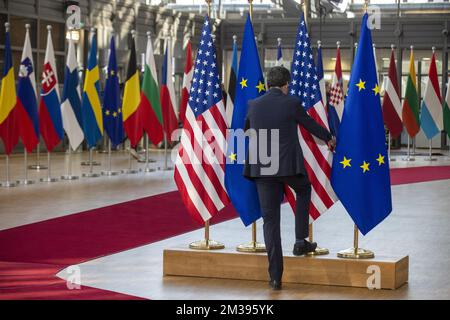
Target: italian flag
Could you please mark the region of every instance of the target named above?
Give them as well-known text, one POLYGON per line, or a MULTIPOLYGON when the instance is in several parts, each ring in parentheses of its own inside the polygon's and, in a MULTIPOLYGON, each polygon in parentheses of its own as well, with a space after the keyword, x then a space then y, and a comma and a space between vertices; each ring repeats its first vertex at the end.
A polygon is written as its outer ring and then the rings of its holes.
POLYGON ((414 64, 414 57, 412 47, 411 48, 410 61, 409 72, 406 89, 404 103, 403 101, 402 115, 402 119, 405 126, 410 137, 412 138, 418 133, 420 129, 419 110, 419 101, 416 89, 416 76, 414 64))
POLYGON ((448 80, 447 87, 446 96, 444 101, 443 102, 443 114, 444 126, 444 130, 450 138, 450 80, 448 80))
POLYGON ((160 143, 163 139, 163 121, 160 100, 157 76, 150 32, 147 32, 147 43, 145 61, 145 68, 142 85, 141 97, 139 107, 143 114, 142 120, 144 129, 152 143, 156 145, 160 143))

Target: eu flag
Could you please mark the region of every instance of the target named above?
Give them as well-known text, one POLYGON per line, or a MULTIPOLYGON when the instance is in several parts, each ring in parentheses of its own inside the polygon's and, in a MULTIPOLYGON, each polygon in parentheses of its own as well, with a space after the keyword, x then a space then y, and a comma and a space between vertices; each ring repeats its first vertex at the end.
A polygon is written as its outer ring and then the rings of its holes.
POLYGON ((122 119, 121 106, 120 89, 117 74, 117 68, 116 53, 114 35, 111 38, 109 56, 108 67, 107 72, 108 72, 104 91, 103 108, 103 112, 104 126, 113 147, 114 147, 123 142, 124 138, 122 119))
POLYGON ((344 206, 361 232, 365 235, 389 215, 392 210, 391 192, 388 160, 385 142, 385 135, 379 94, 380 90, 377 80, 376 69, 373 51, 371 33, 367 26, 368 15, 365 14, 362 21, 360 39, 358 43, 358 49, 352 69, 350 81, 348 85, 348 95, 345 101, 344 110, 337 140, 336 152, 333 159, 332 176, 332 186, 344 206))
MULTIPOLYGON (((247 113, 247 102, 265 93, 265 86, 252 25, 250 17, 247 16, 242 46, 238 75, 236 82, 236 89, 232 119, 230 128, 236 132, 244 129, 246 115, 247 113)), ((239 214, 245 226, 247 226, 261 217, 261 211, 255 183, 247 179, 243 176, 243 172, 246 147, 249 141, 245 138, 245 147, 241 148, 243 140, 237 135, 231 135, 228 141, 227 160, 225 171, 225 185, 229 196, 235 209, 239 214)))

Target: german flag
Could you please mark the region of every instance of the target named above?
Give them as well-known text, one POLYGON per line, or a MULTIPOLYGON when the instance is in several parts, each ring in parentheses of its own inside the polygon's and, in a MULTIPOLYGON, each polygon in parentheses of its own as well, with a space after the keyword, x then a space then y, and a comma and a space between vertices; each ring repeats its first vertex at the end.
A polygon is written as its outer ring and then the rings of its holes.
POLYGON ((19 132, 17 124, 16 107, 17 101, 14 72, 12 60, 12 56, 10 42, 9 23, 5 23, 6 32, 5 36, 4 57, 4 65, 3 76, 1 81, 0 102, 0 135, 4 143, 5 153, 9 155, 18 141, 19 137, 19 132))
POLYGON ((125 83, 124 90, 122 111, 124 128, 127 135, 133 148, 135 147, 142 137, 143 133, 142 119, 139 111, 140 99, 140 89, 139 74, 136 62, 136 53, 134 33, 133 34, 133 39, 130 50, 130 56, 128 65, 127 76, 125 83))

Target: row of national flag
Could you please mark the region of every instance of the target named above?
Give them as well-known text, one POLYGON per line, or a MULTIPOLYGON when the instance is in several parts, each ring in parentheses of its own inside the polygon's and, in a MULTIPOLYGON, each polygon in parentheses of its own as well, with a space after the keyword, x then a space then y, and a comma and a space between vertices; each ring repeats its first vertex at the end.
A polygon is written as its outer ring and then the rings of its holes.
MULTIPOLYGON (((450 136, 449 86, 450 82, 447 83, 447 93, 444 100, 441 99, 439 83, 437 74, 435 53, 433 49, 426 87, 421 105, 420 104, 417 89, 416 77, 413 48, 411 47, 409 70, 404 100, 402 105, 396 67, 394 50, 392 47, 390 58, 388 73, 383 82, 384 94, 382 105, 383 119, 385 124, 393 137, 398 137, 405 127, 408 134, 411 138, 415 137, 421 128, 428 139, 431 139, 443 130, 450 136)), ((328 116, 331 132, 337 136, 340 124, 343 114, 343 109, 345 97, 343 86, 341 59, 339 44, 337 45, 335 69, 332 79, 331 87, 327 99, 328 111, 328 116)), ((318 68, 320 71, 321 61, 321 49, 319 45, 317 54, 318 68)), ((323 95, 322 94, 323 99, 327 98, 323 95)))
MULTIPOLYGON (((141 84, 136 58, 135 39, 131 44, 126 77, 122 99, 117 71, 116 46, 113 33, 110 42, 108 65, 103 97, 100 92, 100 77, 97 56, 97 40, 95 30, 91 30, 90 47, 83 88, 81 92, 76 52, 73 40, 69 38, 62 97, 59 92, 59 86, 50 26, 48 26, 47 44, 41 78, 41 93, 37 96, 33 58, 28 25, 26 25, 25 41, 18 74, 19 78, 16 92, 15 73, 12 60, 9 25, 6 23, 4 66, 0 96, 0 135, 5 147, 5 153, 9 155, 21 137, 27 152, 32 152, 39 142, 41 136, 49 153, 60 143, 66 132, 70 146, 74 151, 85 139, 89 148, 94 147, 103 135, 107 134, 113 147, 121 143, 127 135, 133 148, 137 145, 145 132, 153 144, 157 145, 162 142, 166 133, 168 141, 173 141, 172 134, 178 127, 178 116, 173 84, 172 72, 171 45, 166 40, 161 89, 159 88, 150 32, 147 34, 147 45, 143 78, 141 84)), ((186 58, 186 77, 183 92, 189 89, 192 76, 192 54, 190 42, 187 43, 186 58)), ((186 109, 187 96, 184 92, 181 102, 181 111, 186 109)))
MULTIPOLYGON (((288 93, 299 98, 299 103, 315 121, 332 132, 337 138, 337 148, 335 153, 328 150, 326 144, 312 136, 303 128, 299 126, 299 141, 304 152, 305 164, 313 189, 308 213, 314 221, 339 199, 362 233, 366 234, 387 217, 392 210, 388 157, 385 143, 384 124, 388 127, 394 136, 400 134, 404 124, 410 135, 417 134, 420 120, 426 134, 432 135, 444 128, 439 123, 446 123, 445 128, 449 128, 449 89, 445 102, 441 104, 436 74, 434 53, 430 67, 430 78, 422 106, 422 113, 419 117, 419 100, 417 96, 413 58, 403 108, 400 101, 394 55, 392 51, 388 77, 385 84, 385 94, 382 107, 374 46, 372 42, 371 32, 367 27, 368 14, 364 14, 360 40, 350 78, 348 96, 344 95, 340 49, 338 44, 335 71, 328 100, 326 96, 320 45, 316 64, 313 57, 309 34, 302 14, 300 18, 293 57, 291 63, 291 80, 288 93), (438 105, 443 116, 439 117, 438 105)), ((242 177, 243 164, 239 156, 234 134, 226 134, 226 130, 243 130, 248 101, 264 94, 266 90, 250 15, 244 26, 240 60, 238 64, 236 37, 234 37, 228 91, 225 108, 221 90, 214 43, 212 39, 210 21, 206 15, 193 73, 189 74, 190 68, 185 69, 185 75, 193 75, 190 85, 183 83, 183 99, 186 112, 180 117, 185 122, 177 155, 174 178, 185 206, 194 219, 200 222, 207 221, 231 202, 245 226, 257 221, 262 215, 255 183, 242 177), (208 129, 212 129, 214 136, 207 135, 208 129)), ((295 206, 295 193, 286 186, 285 195, 291 206, 295 206)), ((279 38, 277 50, 277 66, 285 63, 279 38)), ((248 140, 244 139, 244 146, 248 148, 248 140)))

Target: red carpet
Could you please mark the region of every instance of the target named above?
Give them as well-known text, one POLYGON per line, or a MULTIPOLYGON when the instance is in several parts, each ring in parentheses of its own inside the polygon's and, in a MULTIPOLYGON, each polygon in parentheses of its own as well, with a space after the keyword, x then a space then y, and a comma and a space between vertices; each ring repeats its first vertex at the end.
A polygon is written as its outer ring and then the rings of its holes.
MULTIPOLYGON (((186 211, 177 192, 170 192, 88 211, 0 231, 0 299, 133 299, 133 297, 82 286, 82 290, 67 290, 65 281, 56 277, 56 273, 67 266, 76 264, 102 256, 108 255, 158 241, 200 228, 198 224, 194 222, 186 211)), ((211 220, 212 225, 236 217, 235 209, 228 207, 211 220)))
MULTIPOLYGON (((185 233, 200 228, 187 213, 177 191, 153 196, 40 222, 0 231, 0 299, 134 299, 134 297, 83 286, 81 290, 67 290, 65 281, 54 276, 58 271, 66 267, 99 257, 130 249, 185 233)), ((391 169, 391 180, 393 185, 446 179, 450 179, 450 166, 426 167, 391 169)), ((233 208, 227 208, 211 221, 217 223, 236 217, 233 208)))
POLYGON ((391 181, 392 185, 397 185, 414 183, 431 181, 440 180, 450 179, 450 166, 424 166, 426 167, 406 168, 396 168, 390 170, 391 176, 391 181))

